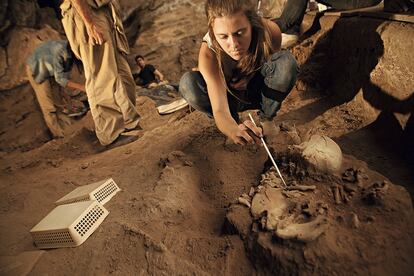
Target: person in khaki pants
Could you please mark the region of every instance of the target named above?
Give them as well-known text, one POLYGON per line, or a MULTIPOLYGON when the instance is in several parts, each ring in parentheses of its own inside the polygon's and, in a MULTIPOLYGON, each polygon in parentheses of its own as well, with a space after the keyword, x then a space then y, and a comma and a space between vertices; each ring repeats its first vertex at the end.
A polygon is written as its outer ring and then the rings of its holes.
POLYGON ((115 0, 66 0, 61 4, 62 16, 62 22, 73 52, 82 62, 84 67, 86 80, 85 86, 97 136, 102 145, 118 146, 136 140, 138 136, 128 136, 120 135, 124 132, 135 129, 139 129, 139 116, 135 108, 135 85, 126 56, 130 50, 126 38, 115 0))
POLYGON ((26 61, 26 74, 31 85, 34 90, 45 121, 54 138, 60 138, 64 136, 64 125, 70 124, 70 120, 58 110, 57 106, 62 105, 63 87, 67 87, 80 90, 85 91, 84 85, 80 84, 69 79, 71 69, 74 61, 71 52, 68 42, 63 40, 51 41, 43 43, 33 51, 26 61))

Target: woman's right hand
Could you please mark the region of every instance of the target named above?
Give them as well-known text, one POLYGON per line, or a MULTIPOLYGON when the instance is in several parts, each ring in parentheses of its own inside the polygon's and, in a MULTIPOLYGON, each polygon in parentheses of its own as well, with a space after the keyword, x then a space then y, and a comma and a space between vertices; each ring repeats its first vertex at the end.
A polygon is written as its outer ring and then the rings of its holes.
POLYGON ((252 144, 256 144, 261 145, 261 138, 263 137, 262 130, 263 129, 259 128, 253 124, 254 123, 249 120, 247 120, 243 122, 244 123, 238 125, 230 135, 230 137, 236 144, 241 145, 252 144))

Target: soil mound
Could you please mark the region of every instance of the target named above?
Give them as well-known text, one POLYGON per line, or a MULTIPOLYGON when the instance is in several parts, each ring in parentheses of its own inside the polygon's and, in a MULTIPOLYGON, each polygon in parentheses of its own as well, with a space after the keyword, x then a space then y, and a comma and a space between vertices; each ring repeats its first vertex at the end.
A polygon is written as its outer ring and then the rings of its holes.
POLYGON ((344 164, 339 170, 339 174, 327 173, 324 169, 317 171, 307 169, 304 162, 300 162, 297 155, 289 151, 279 154, 282 170, 288 174, 285 180, 289 185, 285 188, 280 178, 274 169, 265 172, 257 186, 253 186, 248 193, 240 196, 238 202, 231 205, 226 215, 225 229, 228 234, 237 233, 243 240, 247 251, 257 269, 265 274, 289 275, 294 274, 329 274, 344 270, 357 275, 382 273, 387 274, 409 274, 412 269, 411 263, 407 257, 413 254, 413 210, 410 196, 405 189, 392 183, 382 175, 371 170, 363 163, 348 156, 344 156, 344 164))

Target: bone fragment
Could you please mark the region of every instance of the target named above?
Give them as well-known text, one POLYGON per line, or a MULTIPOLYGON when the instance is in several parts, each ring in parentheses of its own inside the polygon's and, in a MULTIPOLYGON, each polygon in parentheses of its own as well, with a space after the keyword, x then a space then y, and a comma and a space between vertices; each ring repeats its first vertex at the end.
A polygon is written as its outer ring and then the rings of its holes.
POLYGON ((311 191, 316 189, 316 186, 314 185, 309 185, 311 186, 305 185, 296 185, 292 186, 289 186, 288 185, 287 190, 291 191, 289 190, 307 191, 311 191))
POLYGON ((313 241, 319 237, 323 233, 324 233, 328 226, 327 218, 322 216, 317 217, 317 218, 310 222, 300 224, 296 223, 290 224, 283 228, 278 227, 275 233, 279 238, 286 239, 296 239, 300 241, 307 242, 313 241))
POLYGON ((250 203, 247 199, 243 197, 239 197, 238 200, 239 203, 248 207, 249 208, 251 208, 251 204, 250 203))
POLYGON ((345 202, 347 201, 346 198, 346 191, 345 193, 343 186, 341 185, 336 186, 338 187, 339 193, 340 195, 340 199, 343 201, 341 202, 345 202))
POLYGON ((360 226, 360 221, 357 215, 358 214, 352 213, 351 218, 351 222, 353 227, 355 228, 359 228, 360 226))
POLYGON ((253 197, 255 193, 255 188, 253 187, 251 187, 248 195, 251 197, 253 197))
POLYGON ((335 185, 332 187, 333 191, 334 200, 336 204, 340 204, 341 203, 341 199, 338 185, 335 185))

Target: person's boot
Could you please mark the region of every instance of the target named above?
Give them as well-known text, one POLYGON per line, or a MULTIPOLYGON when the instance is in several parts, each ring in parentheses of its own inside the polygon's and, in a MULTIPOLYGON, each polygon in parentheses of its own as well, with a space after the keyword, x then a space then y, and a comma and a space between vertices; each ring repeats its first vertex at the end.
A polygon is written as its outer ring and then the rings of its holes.
POLYGON ((119 135, 117 139, 115 140, 110 144, 105 146, 106 151, 107 150, 111 149, 128 144, 135 141, 139 138, 138 136, 130 135, 119 135))

